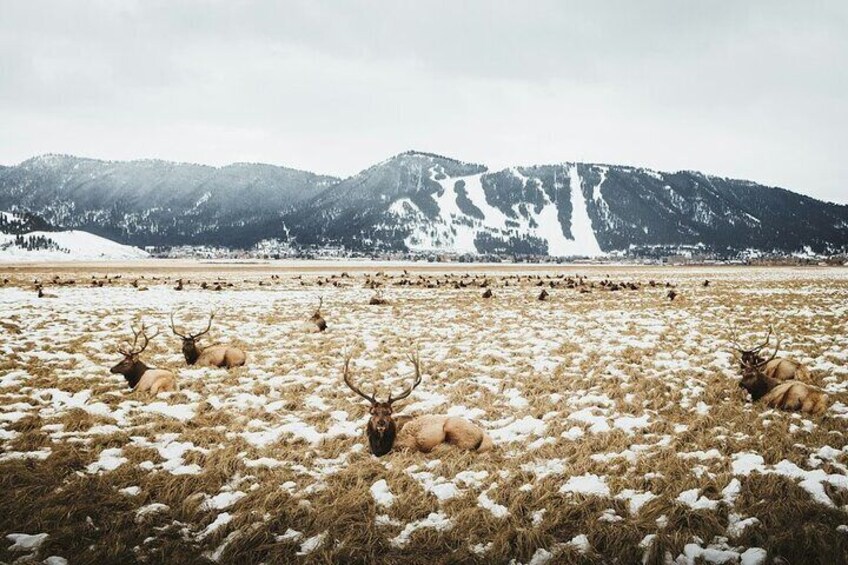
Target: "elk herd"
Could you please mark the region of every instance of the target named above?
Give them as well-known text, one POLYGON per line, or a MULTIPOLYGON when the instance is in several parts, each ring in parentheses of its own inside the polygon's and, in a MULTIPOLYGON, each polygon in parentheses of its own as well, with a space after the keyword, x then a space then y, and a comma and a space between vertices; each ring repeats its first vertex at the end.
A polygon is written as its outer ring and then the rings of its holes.
MULTIPOLYGON (((409 385, 398 394, 389 393, 384 401, 378 400, 375 392, 368 394, 352 381, 351 355, 347 354, 343 359, 342 380, 353 393, 368 401, 370 417, 366 429, 370 452, 379 457, 399 448, 428 452, 443 443, 465 450, 483 452, 493 449, 492 440, 481 427, 463 418, 444 415, 404 416, 395 414, 394 403, 405 399, 423 382, 420 358, 416 351, 407 357, 414 370, 414 375, 409 385)), ((810 372, 803 364, 788 358, 778 356, 782 340, 778 338, 770 356, 762 353, 770 348, 773 331, 770 327, 763 343, 747 348, 739 344, 735 329, 731 328, 731 343, 739 362, 740 379, 738 383, 750 396, 752 401, 776 409, 821 416, 828 408, 828 396, 814 384, 810 372)), ((149 367, 140 357, 157 333, 150 335, 143 322, 139 329, 131 326, 132 342, 117 349, 123 358, 110 372, 123 375, 132 390, 153 394, 178 390, 175 372, 149 367)), ((173 311, 170 315, 170 330, 181 342, 181 351, 188 366, 218 367, 228 369, 244 366, 248 355, 238 346, 217 344, 204 346, 200 342, 211 330, 216 313, 211 313, 204 328, 196 332, 177 326, 173 311)), ((536 300, 545 301, 550 297, 549 289, 564 287, 587 293, 597 289, 611 291, 638 290, 643 286, 637 283, 615 282, 606 279, 598 283, 591 283, 582 277, 561 277, 544 279, 536 276, 535 286, 541 287, 536 300)), ((468 276, 451 279, 450 274, 442 282, 422 276, 415 280, 405 273, 394 285, 474 287, 482 289, 484 298, 493 298, 493 292, 488 279, 468 276)), ((366 275, 366 287, 375 291, 367 304, 378 306, 389 304, 382 291, 387 279, 366 275)), ((324 332, 328 327, 322 312, 323 296, 312 315, 304 321, 304 331, 311 333, 324 332)), ((673 285, 650 282, 645 286, 666 288, 672 301, 676 292, 673 285)), ((346 273, 339 277, 327 277, 323 284, 346 285, 346 273)), ((184 289, 184 279, 179 279, 175 291, 184 289)), ((522 280, 522 276, 515 276, 515 285, 522 280)), ((510 286, 508 276, 502 286, 510 286)), ((532 276, 524 276, 524 281, 533 280, 532 276)))

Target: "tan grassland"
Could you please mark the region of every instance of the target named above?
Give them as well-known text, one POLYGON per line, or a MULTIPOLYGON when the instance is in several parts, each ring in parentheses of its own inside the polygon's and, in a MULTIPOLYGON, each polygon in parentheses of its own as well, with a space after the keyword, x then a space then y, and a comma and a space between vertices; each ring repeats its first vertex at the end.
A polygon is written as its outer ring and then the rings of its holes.
POLYGON ((218 264, 143 262, 131 264, 73 264, 0 266, 0 352, 0 563, 62 557, 73 563, 536 563, 687 563, 730 562, 848 564, 848 270, 836 268, 681 268, 427 265, 423 267, 350 264, 218 264), (400 406, 402 414, 451 413, 472 419, 492 435, 497 448, 481 455, 444 447, 428 454, 401 452, 372 458, 363 437, 368 407, 340 382, 343 351, 354 351, 354 374, 367 390, 400 389, 412 370, 404 358, 411 348, 419 348, 425 382, 400 406), (733 326, 748 344, 763 338, 770 324, 782 339, 782 354, 806 363, 832 405, 821 418, 777 411, 752 403, 738 386, 738 364, 728 344, 733 326), (121 359, 114 349, 130 336, 129 323, 142 321, 162 331, 142 356, 150 365, 175 371, 181 390, 154 398, 132 391, 108 369, 121 359), (212 332, 202 344, 231 343, 248 351, 247 366, 231 370, 187 367, 167 323, 170 312, 200 330, 210 309, 217 312, 212 332), (320 297, 328 328, 323 334, 303 331, 320 297), (8 534, 48 535, 31 549, 14 548, 8 534), (369 282, 381 284, 388 306, 369 306, 369 282), (605 291, 599 284, 605 280, 639 283, 639 290, 605 291), (566 287, 565 280, 584 275, 588 292, 566 287), (36 298, 33 280, 38 279, 55 298, 36 298), (542 287, 551 294, 547 301, 535 300, 542 287), (492 299, 480 298, 484 286, 492 289, 492 299), (669 301, 667 282, 679 295, 669 301))

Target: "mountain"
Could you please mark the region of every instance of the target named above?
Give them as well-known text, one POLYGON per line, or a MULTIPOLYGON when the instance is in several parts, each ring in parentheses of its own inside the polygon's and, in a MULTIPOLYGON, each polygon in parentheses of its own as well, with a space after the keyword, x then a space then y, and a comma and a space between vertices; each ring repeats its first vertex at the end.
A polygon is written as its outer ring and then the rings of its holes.
POLYGON ((848 251, 848 206, 824 202, 780 188, 686 171, 666 173, 635 167, 579 163, 512 167, 497 171, 436 154, 409 151, 392 157, 344 180, 270 165, 238 164, 221 168, 156 161, 113 162, 62 156, 41 156, 12 167, 0 168, 0 209, 37 213, 52 224, 84 229, 134 245, 206 244, 245 248, 263 239, 277 238, 301 246, 340 246, 359 251, 425 251, 572 256, 594 256, 626 250, 650 253, 652 249, 696 248, 727 255, 748 249, 785 253, 808 251, 832 253, 848 251))
POLYGON ((263 225, 278 223, 279 214, 324 188, 338 182, 336 178, 270 165, 241 163, 219 167, 151 160, 117 162, 57 155, 47 155, 27 160, 17 166, 0 169, 0 209, 24 210, 36 213, 51 223, 86 230, 116 240, 139 245, 211 244, 233 246, 251 245, 262 236, 263 225))
POLYGON ((284 216, 285 225, 301 244, 332 243, 356 249, 374 248, 483 253, 593 256, 635 248, 700 246, 706 251, 730 253, 748 248, 792 253, 808 248, 819 253, 832 253, 848 249, 848 206, 822 202, 790 191, 693 172, 662 173, 642 168, 579 163, 518 167, 497 171, 433 154, 408 152, 383 162, 329 188, 284 216))

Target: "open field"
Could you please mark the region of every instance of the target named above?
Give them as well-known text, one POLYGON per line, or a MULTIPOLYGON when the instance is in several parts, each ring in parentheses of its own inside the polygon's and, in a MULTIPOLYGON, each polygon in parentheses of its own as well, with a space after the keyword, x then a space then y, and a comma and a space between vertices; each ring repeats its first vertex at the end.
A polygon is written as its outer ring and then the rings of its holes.
MULTIPOLYGON (((390 306, 369 306, 362 269, 374 273, 384 267, 291 267, 140 263, 121 266, 122 278, 94 288, 89 277, 120 271, 112 264, 1 267, 0 276, 11 280, 0 289, 0 530, 0 563, 59 556, 73 563, 152 562, 343 563, 767 563, 780 556, 790 563, 846 563, 848 552, 848 269, 545 267, 531 268, 449 266, 470 286, 398 286, 402 269, 386 270, 384 293, 390 306), (418 346, 425 379, 401 408, 404 414, 447 413, 471 418, 489 432, 497 448, 479 455, 442 446, 430 454, 395 452, 379 459, 370 455, 363 434, 368 406, 341 383, 343 350, 354 352, 354 378, 387 394, 407 383, 411 368, 405 355, 418 346), (806 363, 830 399, 830 409, 821 418, 776 411, 750 402, 738 383, 737 364, 728 345, 732 324, 745 342, 761 341, 770 323, 783 339, 782 353, 806 363), (151 365, 177 371, 180 390, 153 398, 132 391, 108 369, 121 359, 114 348, 130 336, 129 324, 140 319, 162 330, 142 357, 151 365), (185 367, 178 340, 168 331, 169 312, 199 331, 212 308, 218 313, 207 343, 234 343, 249 352, 247 366, 233 370, 185 367), (522 270, 548 284, 561 273, 642 283, 641 290, 579 292, 555 287, 546 303, 536 300, 538 279, 514 279, 522 270), (78 281, 74 286, 47 286, 55 298, 37 299, 32 279, 49 281, 55 274, 78 281), (329 329, 318 335, 302 331, 320 296, 329 329), (218 279, 233 283, 219 291, 199 289, 201 280, 213 286, 218 279), (480 298, 484 276, 495 294, 489 301, 480 298), (676 284, 677 300, 667 301, 665 283, 676 284), (192 281, 181 291, 173 290, 176 275, 192 281), (129 285, 144 274, 145 293, 129 285)), ((430 275, 446 266, 411 269, 410 281, 430 275)))

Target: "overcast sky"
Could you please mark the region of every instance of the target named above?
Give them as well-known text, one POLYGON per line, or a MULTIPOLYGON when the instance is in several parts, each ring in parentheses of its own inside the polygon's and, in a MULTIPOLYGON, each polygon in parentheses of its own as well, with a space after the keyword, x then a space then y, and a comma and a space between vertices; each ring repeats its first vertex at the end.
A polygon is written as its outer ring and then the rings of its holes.
POLYGON ((67 1, 0 0, 0 164, 15 164, 31 156, 51 152, 112 159, 157 158, 213 164, 259 161, 345 176, 412 147, 494 166, 579 161, 640 165, 663 170, 692 169, 781 186, 836 202, 848 202, 848 2, 645 1, 595 2, 476 2, 472 1, 282 2, 67 1))

